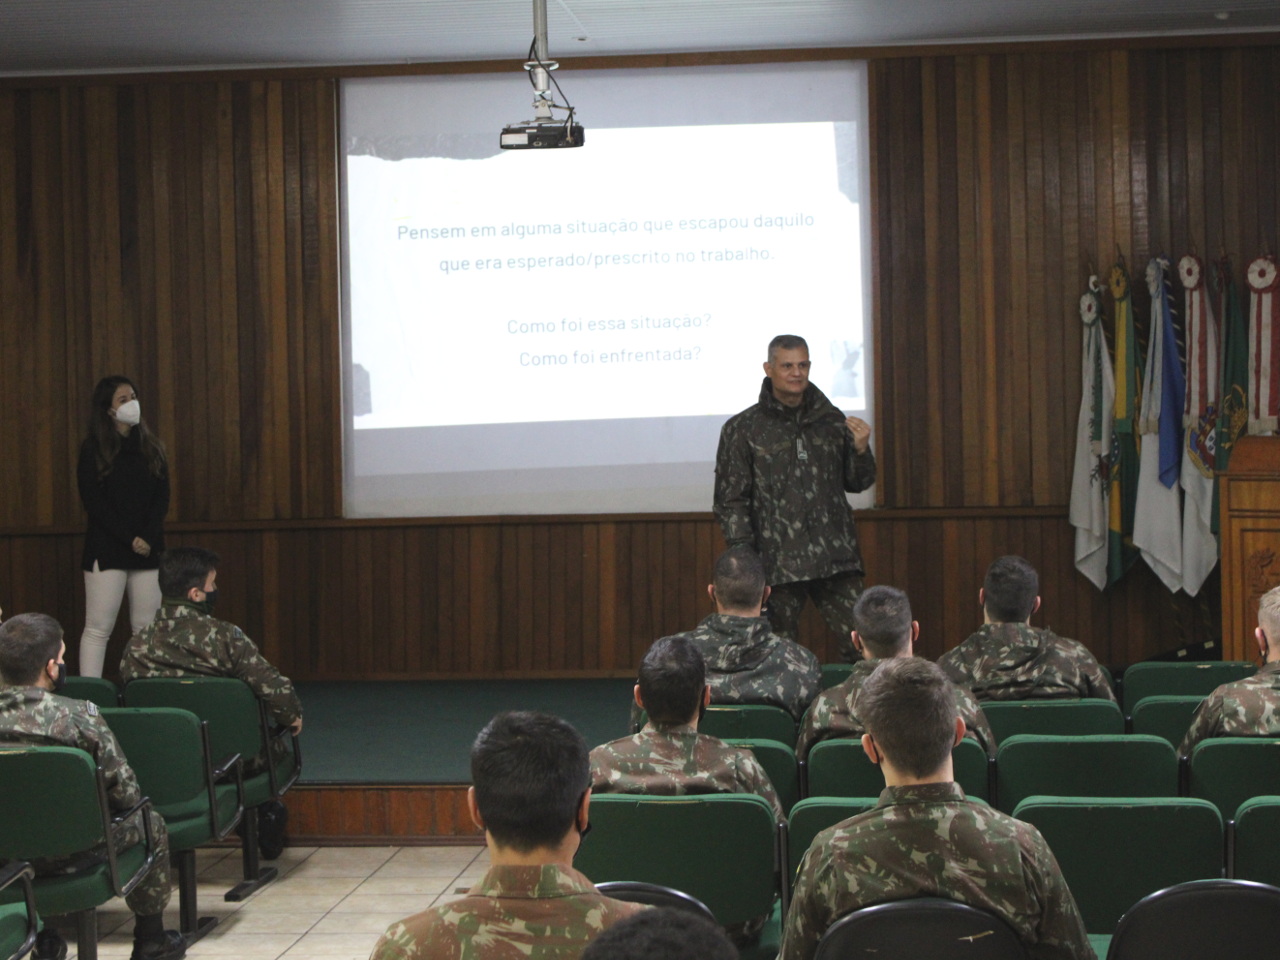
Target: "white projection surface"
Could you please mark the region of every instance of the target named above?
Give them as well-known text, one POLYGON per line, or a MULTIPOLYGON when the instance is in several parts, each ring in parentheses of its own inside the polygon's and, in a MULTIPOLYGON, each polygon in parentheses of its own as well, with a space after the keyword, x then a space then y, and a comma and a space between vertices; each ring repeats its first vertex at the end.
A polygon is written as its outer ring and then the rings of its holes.
POLYGON ((347 516, 667 512, 709 510, 719 426, 758 397, 768 340, 779 333, 799 334, 811 345, 812 379, 842 410, 870 416, 865 95, 861 64, 840 63, 674 70, 560 71, 558 77, 587 132, 580 149, 500 151, 499 129, 530 114, 528 83, 519 74, 344 81, 342 91, 346 381, 346 512, 347 516))

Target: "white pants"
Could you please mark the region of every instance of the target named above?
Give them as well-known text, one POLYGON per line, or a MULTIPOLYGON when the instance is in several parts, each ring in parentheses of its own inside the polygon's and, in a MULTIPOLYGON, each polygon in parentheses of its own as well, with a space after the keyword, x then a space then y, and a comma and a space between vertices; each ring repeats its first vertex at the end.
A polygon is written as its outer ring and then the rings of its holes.
POLYGON ((101 570, 95 560, 93 571, 85 571, 86 618, 79 651, 79 672, 81 676, 101 677, 108 641, 117 619, 126 588, 129 596, 131 628, 135 634, 153 620, 161 604, 161 594, 158 582, 158 570, 101 570))

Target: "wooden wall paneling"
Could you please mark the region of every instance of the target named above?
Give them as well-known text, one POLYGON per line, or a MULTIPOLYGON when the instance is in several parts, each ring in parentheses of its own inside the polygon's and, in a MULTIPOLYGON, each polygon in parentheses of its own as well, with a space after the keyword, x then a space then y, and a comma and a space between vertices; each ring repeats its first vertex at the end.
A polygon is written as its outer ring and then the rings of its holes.
POLYGON ((924 467, 943 477, 943 496, 928 503, 965 503, 964 445, 965 433, 959 422, 967 420, 963 415, 963 381, 960 368, 962 331, 958 321, 962 298, 961 259, 959 228, 958 145, 956 67, 953 59, 945 58, 937 70, 937 131, 940 158, 938 191, 939 233, 938 260, 934 268, 936 298, 940 305, 936 333, 943 378, 941 413, 930 412, 926 419, 936 419, 943 424, 943 451, 940 462, 928 462, 924 467))
MULTIPOLYGON (((927 58, 921 61, 921 197, 923 204, 922 252, 926 281, 923 285, 924 306, 922 330, 925 342, 924 352, 916 358, 917 372, 923 375, 924 395, 928 410, 944 410, 944 390, 940 285, 944 269, 941 246, 942 222, 949 217, 941 202, 940 169, 938 64, 936 58, 927 58)), ((920 470, 925 484, 923 502, 943 502, 946 467, 943 440, 945 422, 942 416, 926 416, 911 446, 914 461, 930 465, 929 469, 920 470)))
POLYGON ((953 321, 958 331, 960 349, 958 374, 963 401, 956 409, 963 414, 958 420, 962 439, 964 494, 959 505, 978 504, 983 500, 983 422, 979 405, 973 401, 981 396, 983 354, 980 333, 980 220, 977 184, 977 142, 974 112, 976 97, 976 57, 958 57, 956 64, 956 162, 959 196, 957 209, 959 264, 959 310, 953 321))
POLYGON ((618 632, 617 627, 619 611, 619 560, 617 524, 613 522, 601 522, 598 527, 598 545, 597 550, 599 578, 597 595, 599 607, 598 634, 599 647, 598 666, 602 668, 611 667, 618 663, 618 632))
POLYGON ((544 524, 532 525, 532 615, 530 630, 532 636, 543 638, 542 642, 533 644, 533 668, 542 672, 551 669, 552 664, 550 647, 551 601, 550 539, 548 527, 544 524))
MULTIPOLYGON (((0 95, 0 224, 14 224, 14 229, 0 230, 0 318, 21 316, 20 302, 24 285, 19 267, 18 247, 22 236, 30 236, 29 228, 24 231, 18 215, 18 196, 27 191, 20 172, 22 149, 18 136, 18 103, 25 95, 20 91, 7 91, 0 95)), ((17 383, 21 380, 20 349, 19 345, 24 325, 19 323, 4 323, 0 330, 0 370, 6 383, 17 383)), ((15 516, 31 513, 23 498, 18 459, 14 457, 0 457, 0 483, 6 491, 12 491, 5 512, 15 516)), ((17 449, 23 418, 5 418, 0 430, 6 450, 17 449)), ((20 398, 15 399, 21 405, 24 401, 20 398)))

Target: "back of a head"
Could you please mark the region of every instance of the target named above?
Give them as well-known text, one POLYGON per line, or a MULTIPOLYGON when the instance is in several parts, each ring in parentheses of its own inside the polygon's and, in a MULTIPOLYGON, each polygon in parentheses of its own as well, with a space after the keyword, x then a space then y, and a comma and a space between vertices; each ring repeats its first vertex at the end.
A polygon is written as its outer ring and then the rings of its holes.
POLYGON ((1260 597, 1258 612, 1258 624, 1264 632, 1272 650, 1280 649, 1280 586, 1275 586, 1260 597))
POLYGON ((957 712, 953 688, 938 664, 921 658, 911 657, 886 660, 875 669, 861 687, 856 703, 857 713, 879 749, 897 769, 919 779, 935 775, 954 746, 957 712))
POLYGON ((574 825, 581 799, 590 786, 589 750, 583 736, 565 720, 543 713, 515 711, 496 715, 479 733, 470 751, 471 774, 479 812, 491 837, 500 845, 526 854, 538 849, 556 847, 574 825))
POLYGON ((891 658, 905 651, 911 639, 912 612, 906 592, 890 586, 874 586, 865 590, 860 596, 853 610, 853 620, 854 628, 872 658, 891 658))
POLYGON ((1023 623, 1029 619, 1035 609, 1035 600, 1039 593, 1038 575, 1034 567, 1024 558, 1014 555, 1007 555, 996 559, 989 567, 984 583, 984 605, 988 617, 995 622, 1010 623, 1023 623))
POLYGON ((203 589, 210 572, 217 569, 220 557, 213 551, 197 547, 175 547, 167 550, 161 555, 158 575, 161 592, 164 597, 178 598, 185 597, 192 588, 203 589))
POLYGON ((772 362, 776 353, 780 350, 793 350, 802 349, 808 352, 807 340, 797 335, 783 335, 775 336, 768 345, 767 360, 772 362))
POLYGON ((720 927, 690 911, 666 907, 644 910, 610 927, 588 945, 581 960, 738 960, 738 951, 720 927))
POLYGON ((26 613, 14 616, 0 624, 0 679, 5 685, 30 686, 35 684, 48 661, 57 658, 61 650, 63 631, 59 623, 44 613, 26 613))
POLYGON ((701 704, 706 682, 705 663, 701 654, 693 644, 681 637, 668 637, 654 641, 640 664, 638 680, 642 700, 651 722, 661 725, 683 724, 691 720, 701 704))
POLYGON ((741 545, 726 549, 717 559, 713 573, 713 584, 718 602, 727 609, 741 609, 756 608, 760 606, 766 582, 766 577, 762 561, 754 549, 749 546, 741 545))

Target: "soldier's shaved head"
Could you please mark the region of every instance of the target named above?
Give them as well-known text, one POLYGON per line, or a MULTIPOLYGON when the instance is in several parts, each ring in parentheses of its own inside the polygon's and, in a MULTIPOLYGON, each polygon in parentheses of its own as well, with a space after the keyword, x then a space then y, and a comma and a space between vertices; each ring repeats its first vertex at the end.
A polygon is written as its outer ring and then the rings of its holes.
POLYGON ((879 750, 897 770, 921 779, 935 775, 950 754, 955 742, 957 709, 952 685, 941 669, 934 663, 920 657, 887 659, 875 669, 864 683, 856 701, 857 712, 879 750))
POLYGON ((893 657, 902 652, 911 640, 912 626, 912 612, 906 592, 890 586, 873 586, 863 592, 855 605, 853 612, 854 629, 872 657, 876 659, 893 657))
POLYGON ((1034 567, 1023 557, 1008 554, 993 561, 987 572, 983 587, 985 611, 992 622, 1013 623, 1026 622, 1035 610, 1035 602, 1039 592, 1038 575, 1034 567))
POLYGON ((57 660, 62 649, 63 631, 60 625, 54 618, 42 613, 28 613, 15 616, 0 624, 0 677, 6 685, 21 686, 34 686, 49 660, 57 660))
POLYGON ((1260 598, 1258 613, 1258 624, 1266 635, 1271 650, 1280 650, 1280 586, 1275 586, 1260 598))
POLYGON ((640 695, 651 722, 663 725, 688 723, 696 714, 701 704, 706 684, 705 662, 700 652, 689 640, 676 635, 654 641, 640 664, 638 679, 640 695))
POLYGON ((175 547, 165 551, 160 558, 158 578, 162 596, 183 599, 192 588, 203 589, 209 573, 217 569, 220 558, 214 551, 197 547, 175 547))
POLYGON ((765 574, 763 564, 755 550, 748 546, 739 545, 725 550, 716 561, 713 576, 713 585, 718 602, 727 609, 743 609, 759 607, 765 586, 765 574))

